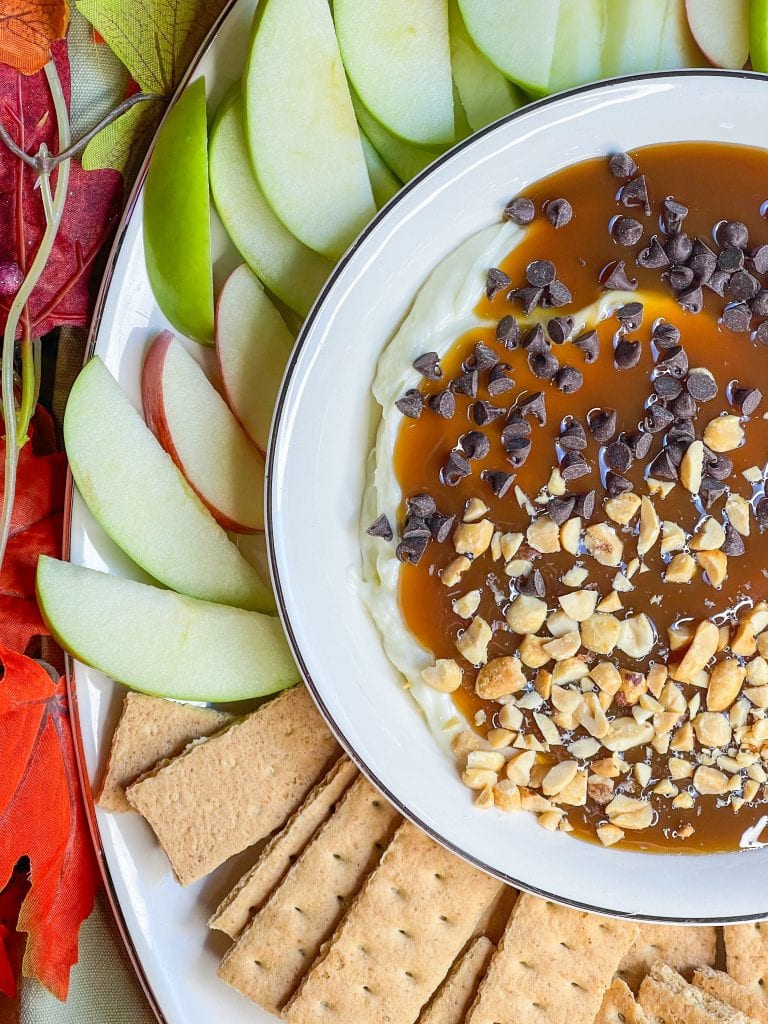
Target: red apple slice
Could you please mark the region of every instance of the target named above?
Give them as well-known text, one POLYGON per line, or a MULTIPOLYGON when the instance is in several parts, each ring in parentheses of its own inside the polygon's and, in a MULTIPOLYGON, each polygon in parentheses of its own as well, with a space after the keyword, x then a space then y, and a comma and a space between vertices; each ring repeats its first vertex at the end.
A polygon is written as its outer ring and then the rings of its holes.
POLYGON ((745 65, 749 55, 749 34, 750 4, 749 0, 686 0, 686 12, 691 31, 698 45, 710 62, 717 67, 740 69, 745 65))
POLYGON ((146 420, 157 439, 179 468, 189 484, 217 521, 226 529, 238 532, 257 532, 264 529, 264 458, 251 443, 225 402, 207 378, 201 367, 170 332, 164 331, 152 343, 143 367, 142 392, 146 420))

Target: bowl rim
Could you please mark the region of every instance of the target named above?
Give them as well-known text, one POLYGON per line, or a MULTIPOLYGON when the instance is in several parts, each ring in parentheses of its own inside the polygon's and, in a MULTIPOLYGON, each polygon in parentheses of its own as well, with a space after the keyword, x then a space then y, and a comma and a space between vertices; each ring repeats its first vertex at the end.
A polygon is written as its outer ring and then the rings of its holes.
MULTIPOLYGON (((458 142, 410 180, 379 210, 335 265, 302 324, 287 364, 273 414, 266 459, 265 530, 270 571, 279 617, 301 676, 326 723, 344 750, 360 771, 389 801, 401 814, 443 847, 480 870, 519 890, 574 909, 616 918, 672 925, 731 925, 768 919, 768 908, 737 916, 668 916, 627 912, 580 901, 515 878, 462 849, 458 844, 444 837, 427 823, 384 784, 351 743, 327 706, 306 662, 289 614, 276 553, 276 463, 282 444, 281 432, 285 421, 286 399, 315 323, 338 279, 352 262, 363 243, 407 196, 438 169, 482 138, 536 111, 553 107, 575 96, 610 90, 627 84, 700 77, 718 79, 768 81, 768 73, 709 67, 657 71, 620 76, 589 83, 534 100, 458 142)), ((666 855, 669 856, 698 856, 717 857, 721 853, 666 855)))

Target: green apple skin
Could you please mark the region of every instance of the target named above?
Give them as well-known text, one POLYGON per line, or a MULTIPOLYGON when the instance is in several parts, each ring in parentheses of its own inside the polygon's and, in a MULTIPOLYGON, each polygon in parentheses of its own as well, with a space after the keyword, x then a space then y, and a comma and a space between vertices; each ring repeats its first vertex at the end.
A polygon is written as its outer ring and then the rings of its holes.
POLYGON ((203 344, 213 344, 214 316, 208 177, 207 128, 204 78, 199 78, 189 86, 170 110, 158 134, 145 183, 143 221, 146 266, 153 293, 163 313, 178 332, 203 344))
POLYGON ((278 618, 201 601, 155 587, 41 556, 38 562, 36 582, 38 605, 54 639, 72 656, 128 687, 159 697, 220 703, 263 697, 293 685, 300 678, 278 618))
POLYGON ((749 34, 751 62, 754 70, 763 73, 768 72, 768 0, 751 0, 749 34))
POLYGON ((552 66, 548 90, 552 93, 597 80, 601 77, 601 56, 606 27, 604 0, 561 0, 552 66))
POLYGON ((667 0, 606 0, 607 19, 602 61, 603 75, 610 76, 639 73, 657 69, 662 39, 662 34, 667 12, 667 0))
POLYGON ((356 94, 352 90, 352 102, 360 128, 393 173, 403 182, 410 180, 422 171, 435 159, 444 152, 446 147, 436 148, 415 146, 393 135, 375 119, 356 94))
POLYGON ((361 131, 361 140, 365 159, 368 170, 375 202, 378 209, 382 208, 399 190, 402 184, 395 176, 362 130, 361 131))

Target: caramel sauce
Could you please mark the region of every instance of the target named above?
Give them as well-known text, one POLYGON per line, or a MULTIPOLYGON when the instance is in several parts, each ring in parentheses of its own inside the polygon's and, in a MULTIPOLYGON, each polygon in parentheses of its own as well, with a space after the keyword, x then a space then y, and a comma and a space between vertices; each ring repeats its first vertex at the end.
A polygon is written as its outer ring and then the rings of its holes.
MULTIPOLYGON (((515 499, 514 486, 500 499, 480 477, 483 468, 516 472, 515 482, 532 500, 546 484, 556 461, 555 441, 565 418, 576 417, 584 426, 589 409, 617 408, 620 430, 633 431, 644 418, 654 360, 649 335, 659 317, 676 324, 691 367, 707 367, 718 382, 718 396, 700 406, 694 424, 699 438, 707 422, 722 412, 736 413, 728 401, 728 385, 735 380, 768 394, 768 351, 748 334, 734 334, 717 323, 726 300, 705 289, 705 309, 695 315, 682 310, 656 271, 635 267, 634 255, 659 231, 658 215, 662 198, 672 195, 690 209, 683 231, 710 243, 714 225, 723 219, 743 221, 749 228, 751 246, 768 242, 768 227, 760 212, 768 191, 768 153, 744 147, 706 144, 678 144, 645 148, 632 154, 647 178, 653 214, 618 205, 619 182, 611 176, 605 159, 591 160, 566 169, 524 190, 536 204, 537 216, 520 245, 500 264, 516 285, 524 284, 524 267, 533 259, 551 259, 574 297, 571 304, 550 313, 564 316, 594 303, 602 293, 598 280, 601 269, 616 259, 625 259, 628 273, 639 280, 638 294, 645 306, 642 326, 626 335, 643 343, 639 365, 621 372, 614 366, 612 342, 620 325, 613 316, 599 324, 600 357, 589 366, 578 349, 570 343, 551 347, 561 364, 577 366, 584 374, 584 386, 575 394, 562 394, 549 382, 535 379, 522 348, 507 352, 495 339, 494 329, 476 329, 459 338, 441 362, 443 380, 422 384, 425 396, 445 388, 480 339, 510 365, 515 387, 501 396, 489 397, 482 374, 477 397, 508 409, 526 392, 542 390, 546 396, 547 424, 541 427, 532 419, 532 450, 525 464, 516 471, 506 461, 500 440, 504 417, 477 429, 470 413, 474 399, 456 394, 456 415, 448 421, 426 410, 418 420, 404 419, 395 449, 395 469, 404 497, 423 491, 434 495, 440 511, 462 517, 467 498, 481 497, 497 530, 524 533, 531 520, 515 499), (441 484, 440 469, 463 433, 481 428, 492 442, 488 457, 471 463, 473 473, 453 488, 441 484), (641 246, 620 248, 609 235, 609 223, 618 213, 640 220, 645 230, 641 246), (570 224, 557 230, 540 214, 546 200, 563 196, 575 212, 570 224)), ((478 587, 483 593, 478 613, 495 627, 487 658, 513 653, 521 639, 505 627, 504 615, 510 584, 502 563, 481 557, 454 588, 442 585, 438 573, 456 555, 451 541, 430 544, 418 565, 402 565, 399 603, 412 635, 437 658, 457 658, 464 671, 462 688, 454 694, 457 706, 471 722, 480 710, 487 716, 479 731, 497 726, 498 703, 481 701, 474 692, 476 671, 456 652, 455 639, 468 623, 451 610, 454 598, 478 587), (506 600, 494 597, 493 582, 506 600)), ((633 576, 634 590, 622 594, 623 615, 646 612, 656 627, 659 642, 643 665, 616 651, 609 659, 619 666, 644 671, 655 661, 666 661, 667 628, 679 620, 711 618, 731 610, 741 601, 768 598, 768 532, 760 532, 753 516, 744 556, 728 558, 728 577, 717 591, 700 574, 688 585, 663 583, 664 562, 658 543, 645 559, 649 571, 633 576)), ((705 852, 738 849, 740 836, 766 812, 765 804, 757 801, 735 812, 718 797, 698 796, 692 810, 673 809, 669 799, 653 798, 659 817, 653 828, 626 836, 623 846, 646 851, 705 852), (695 833, 684 840, 677 833, 690 822, 695 833)), ((735 466, 727 487, 749 499, 754 491, 741 472, 754 465, 765 466, 768 450, 768 399, 745 423, 746 442, 728 454, 735 466)), ((678 482, 666 498, 653 498, 660 520, 669 519, 692 531, 704 512, 678 482)), ((566 553, 543 555, 526 553, 545 577, 549 608, 557 607, 557 596, 569 590, 558 579, 576 560, 566 553)), ((597 489, 597 505, 591 522, 606 521, 597 455, 599 446, 588 431, 585 455, 593 472, 569 484, 568 494, 597 489)), ((594 840, 594 823, 606 819, 603 809, 591 805, 566 811, 577 836, 594 840)), ((508 303, 503 292, 492 301, 482 299, 477 313, 495 322, 508 312, 524 323, 519 306, 508 303)), ((579 559, 602 596, 609 594, 615 571, 586 556, 579 559)), ((662 447, 663 433, 655 436, 651 453, 625 473, 638 496, 649 493, 642 477, 648 463, 662 447)), ((673 752, 652 757, 652 780, 640 796, 669 775, 665 764, 673 752)), ((637 532, 637 519, 627 528, 615 527, 626 544, 627 532, 637 532)), ((705 692, 684 685, 686 699, 701 692, 703 709, 705 692)), ((564 747, 552 747, 550 757, 569 757, 564 747)), ((720 519, 723 497, 709 511, 720 519)), ((627 761, 641 756, 630 749, 627 761)), ((681 792, 691 780, 678 782, 681 792)))

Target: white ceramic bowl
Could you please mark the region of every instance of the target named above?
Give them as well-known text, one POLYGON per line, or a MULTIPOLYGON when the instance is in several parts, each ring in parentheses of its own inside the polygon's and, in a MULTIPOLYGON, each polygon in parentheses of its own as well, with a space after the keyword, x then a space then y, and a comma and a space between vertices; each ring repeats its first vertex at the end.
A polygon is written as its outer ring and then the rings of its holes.
POLYGON ((431 269, 469 235, 498 221, 505 201, 534 181, 578 160, 650 144, 691 140, 747 144, 768 148, 768 78, 745 73, 693 71, 625 79, 587 87, 531 106, 460 145, 407 187, 383 210, 339 264, 305 324, 287 372, 273 428, 269 473, 268 515, 274 579, 283 620, 303 675, 334 732, 371 780, 409 817, 458 854, 514 885, 587 909, 666 921, 724 922, 768 916, 768 849, 711 855, 651 855, 604 848, 540 829, 532 815, 476 810, 450 759, 441 752, 384 653, 381 640, 351 581, 358 566, 360 506, 376 411, 370 392, 377 361, 431 269))

